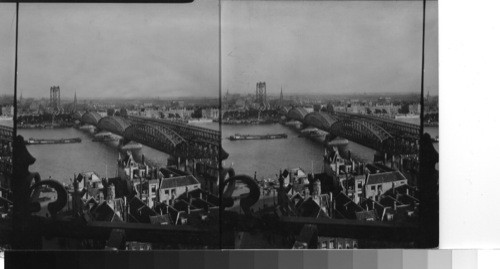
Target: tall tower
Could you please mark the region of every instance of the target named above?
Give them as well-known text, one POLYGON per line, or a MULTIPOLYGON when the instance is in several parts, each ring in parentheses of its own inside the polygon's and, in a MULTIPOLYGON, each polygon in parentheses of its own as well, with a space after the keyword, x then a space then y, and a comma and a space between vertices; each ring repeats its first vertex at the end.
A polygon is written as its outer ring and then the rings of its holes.
POLYGON ((76 113, 77 109, 77 101, 76 90, 74 96, 73 111, 75 111, 76 113))
POLYGON ((60 108, 60 90, 59 86, 52 86, 50 89, 50 107, 55 111, 59 110, 60 108))
POLYGON ((256 103, 263 105, 266 103, 266 83, 264 82, 258 82, 256 85, 256 103))

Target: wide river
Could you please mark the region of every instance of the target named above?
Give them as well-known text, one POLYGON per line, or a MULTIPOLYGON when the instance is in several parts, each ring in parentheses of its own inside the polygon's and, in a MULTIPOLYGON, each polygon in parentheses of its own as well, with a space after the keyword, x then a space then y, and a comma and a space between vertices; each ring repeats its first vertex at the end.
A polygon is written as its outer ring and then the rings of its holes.
MULTIPOLYGON (((280 170, 301 167, 307 172, 320 172, 323 167, 322 163, 324 150, 321 144, 306 138, 298 138, 299 132, 290 127, 276 124, 268 125, 222 125, 222 146, 229 156, 224 162, 225 167, 233 166, 237 174, 246 174, 252 176, 256 173, 258 178, 274 177, 280 170), (287 133, 288 139, 242 141, 231 141, 226 138, 236 133, 250 134, 287 133)), ((18 133, 26 138, 69 138, 78 137, 82 139, 82 143, 68 144, 36 145, 29 145, 27 150, 38 160, 30 167, 31 171, 39 172, 43 180, 50 177, 68 183, 75 173, 87 171, 94 171, 103 176, 115 176, 117 168, 117 161, 119 153, 117 142, 92 142, 92 135, 85 131, 71 128, 63 129, 19 129, 18 133)), ((148 162, 156 165, 163 166, 167 164, 168 155, 151 148, 144 146, 140 150, 136 150, 134 154, 138 161, 143 154, 148 162)), ((366 161, 372 161, 375 151, 350 141, 347 148, 356 159, 366 161)), ((218 130, 218 123, 204 123, 197 126, 218 130)), ((433 138, 438 135, 438 127, 426 128, 433 138)))
MULTIPOLYGON (((87 131, 71 128, 64 128, 62 129, 18 129, 18 134, 23 136, 25 140, 29 138, 74 138, 78 137, 82 139, 82 143, 66 144, 36 145, 31 145, 27 146, 28 150, 36 159, 35 164, 30 167, 30 171, 39 172, 43 180, 49 177, 56 179, 62 182, 69 182, 73 177, 75 173, 90 171, 94 171, 99 175, 105 177, 107 176, 112 177, 116 175, 117 171, 117 162, 119 154, 118 142, 92 142, 93 136, 87 131)), ((143 154, 148 163, 159 166, 166 166, 169 155, 149 147, 143 145, 142 149, 133 151, 136 161, 140 161, 143 154)), ((208 123, 201 125, 204 127, 217 130, 219 129, 219 125, 215 123, 208 123)))
MULTIPOLYGON (((312 171, 316 173, 322 171, 324 148, 320 143, 306 138, 298 138, 299 132, 291 127, 278 124, 271 124, 269 125, 222 125, 222 146, 229 154, 229 158, 223 162, 225 166, 232 166, 237 174, 246 174, 253 177, 255 172, 258 178, 264 178, 275 177, 281 170, 300 167, 308 173, 312 171), (286 139, 264 140, 248 140, 232 141, 227 138, 237 133, 242 134, 259 134, 286 133, 289 137, 286 139)), ((344 151, 350 151, 352 157, 359 161, 372 162, 374 158, 375 150, 350 141, 344 151)), ((438 127, 426 127, 425 129, 433 138, 438 135, 438 127)), ((438 150, 438 143, 434 143, 434 147, 438 150)))

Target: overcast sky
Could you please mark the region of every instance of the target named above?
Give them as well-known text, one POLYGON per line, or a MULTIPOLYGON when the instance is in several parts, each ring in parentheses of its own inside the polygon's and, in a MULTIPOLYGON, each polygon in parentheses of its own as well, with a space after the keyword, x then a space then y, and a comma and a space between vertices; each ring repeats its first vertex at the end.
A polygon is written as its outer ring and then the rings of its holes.
MULTIPOLYGON (((394 93, 420 92, 422 40, 422 1, 293 1, 289 2, 241 1, 222 1, 222 85, 224 93, 227 89, 234 93, 255 92, 255 84, 259 81, 266 81, 268 94, 279 94, 281 83, 284 88, 284 94, 309 92, 330 94, 354 92, 361 93, 387 92, 394 93)), ((426 37, 426 74, 425 91, 429 90, 432 95, 437 94, 438 86, 438 35, 437 2, 431 2, 427 4, 426 37)))
MULTIPOLYGON (((75 90, 80 98, 117 97, 135 98, 146 97, 218 96, 219 82, 219 25, 217 1, 205 0, 190 4, 20 4, 18 90, 25 97, 48 97, 50 86, 59 84, 63 98, 72 98, 75 90)), ((278 94, 282 84, 285 94, 306 92, 329 93, 420 92, 422 5, 421 1, 289 1, 222 1, 222 90, 233 92, 254 92, 256 81, 266 81, 269 94, 278 94)), ((10 92, 13 87, 15 8, 14 3, 0 3, 0 92, 10 92)), ((437 2, 428 2, 426 33, 426 90, 437 95, 438 85, 438 35, 437 2)))
POLYGON ((6 94, 13 95, 14 83, 14 73, 15 51, 15 3, 0 3, 0 94, 2 95, 6 94))
POLYGON ((120 97, 128 98, 147 97, 158 97, 202 96, 219 97, 219 14, 218 1, 206 0, 191 4, 20 4, 19 19, 19 64, 18 91, 25 97, 49 97, 49 89, 53 84, 61 87, 61 97, 73 98, 75 90, 79 98, 120 97))

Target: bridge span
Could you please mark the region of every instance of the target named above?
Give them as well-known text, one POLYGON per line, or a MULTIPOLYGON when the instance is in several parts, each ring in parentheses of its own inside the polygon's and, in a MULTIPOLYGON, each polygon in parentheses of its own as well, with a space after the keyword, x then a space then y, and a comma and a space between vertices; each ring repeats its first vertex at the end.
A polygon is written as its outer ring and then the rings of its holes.
POLYGON ((331 138, 342 137, 368 147, 376 150, 382 153, 392 154, 411 154, 418 153, 419 129, 418 125, 367 115, 333 111, 331 107, 326 111, 322 111, 308 112, 304 107, 295 107, 288 109, 282 109, 281 112, 287 119, 301 122, 304 127, 314 127, 329 133, 331 138))
POLYGON ((89 111, 85 113, 75 113, 75 118, 80 120, 82 124, 87 124, 95 126, 98 130, 107 131, 120 136, 126 141, 134 141, 166 153, 172 156, 187 160, 204 159, 215 161, 219 160, 219 153, 221 158, 225 159, 229 156, 223 149, 220 153, 220 142, 221 136, 220 131, 213 130, 196 126, 192 126, 184 123, 160 119, 156 119, 130 115, 126 117, 112 116, 101 117, 98 113, 89 111))

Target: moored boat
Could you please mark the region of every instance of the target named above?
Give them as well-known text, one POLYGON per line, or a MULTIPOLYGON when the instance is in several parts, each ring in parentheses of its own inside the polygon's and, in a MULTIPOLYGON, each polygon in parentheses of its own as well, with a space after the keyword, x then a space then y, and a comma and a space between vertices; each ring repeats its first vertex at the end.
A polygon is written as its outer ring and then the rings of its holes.
POLYGON ((236 134, 229 137, 229 139, 233 141, 240 140, 258 140, 277 139, 285 139, 289 136, 288 135, 283 133, 281 134, 276 134, 256 135, 252 135, 246 134, 244 135, 240 134, 236 134))

